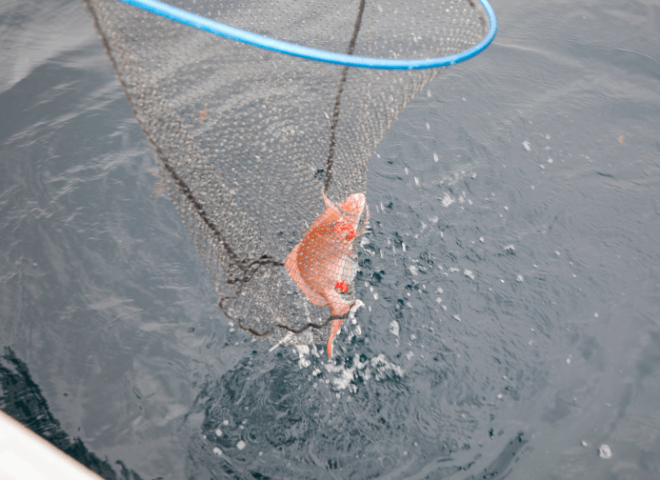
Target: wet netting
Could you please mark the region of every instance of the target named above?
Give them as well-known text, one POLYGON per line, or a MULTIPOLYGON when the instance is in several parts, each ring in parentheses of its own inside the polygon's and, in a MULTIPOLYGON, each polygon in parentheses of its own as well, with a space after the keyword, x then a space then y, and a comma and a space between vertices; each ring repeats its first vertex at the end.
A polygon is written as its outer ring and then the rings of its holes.
POLYGON ((144 0, 85 0, 136 116, 162 164, 162 175, 171 197, 214 282, 222 311, 243 329, 262 341, 286 344, 312 344, 331 339, 341 323, 360 303, 355 294, 356 245, 369 220, 366 199, 368 160, 381 138, 408 102, 446 66, 477 54, 490 43, 495 32, 494 17, 486 0, 328 0, 172 0, 166 4, 144 0))

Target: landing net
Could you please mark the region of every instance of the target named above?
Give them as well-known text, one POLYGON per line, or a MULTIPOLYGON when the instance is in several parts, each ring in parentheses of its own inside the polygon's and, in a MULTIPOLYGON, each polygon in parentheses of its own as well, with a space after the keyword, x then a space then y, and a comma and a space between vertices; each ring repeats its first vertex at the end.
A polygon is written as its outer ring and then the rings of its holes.
POLYGON ((223 312, 254 337, 271 343, 312 344, 327 340, 332 323, 337 325, 358 305, 353 284, 356 272, 356 243, 367 222, 366 196, 368 159, 389 127, 408 102, 446 66, 471 57, 488 45, 495 34, 495 18, 486 0, 384 0, 172 0, 165 4, 148 0, 85 0, 138 121, 160 160, 169 194, 213 279, 223 312))

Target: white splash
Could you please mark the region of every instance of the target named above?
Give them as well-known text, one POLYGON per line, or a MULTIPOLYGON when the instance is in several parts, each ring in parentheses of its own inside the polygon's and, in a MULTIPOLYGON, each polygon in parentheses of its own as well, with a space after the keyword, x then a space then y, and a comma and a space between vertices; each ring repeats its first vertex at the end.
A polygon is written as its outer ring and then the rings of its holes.
POLYGON ((402 368, 392 363, 387 360, 384 354, 380 354, 376 357, 372 358, 370 362, 371 366, 375 369, 374 376, 376 380, 380 380, 385 379, 388 373, 394 373, 400 377, 404 376, 404 372, 402 368))
POLYGON ((299 366, 301 369, 311 366, 311 361, 307 358, 310 354, 310 350, 309 346, 305 345, 295 345, 295 349, 296 349, 299 356, 299 366))
POLYGON ((602 444, 599 448, 599 456, 604 459, 609 459, 612 457, 613 453, 610 447, 606 444, 602 444))
POLYGON ((324 365, 327 371, 336 375, 331 381, 333 386, 339 390, 349 389, 352 393, 357 391, 357 385, 353 382, 356 378, 356 372, 359 371, 364 381, 369 381, 372 377, 376 380, 382 380, 393 374, 403 377, 405 371, 400 367, 388 361, 384 354, 380 354, 369 361, 361 362, 357 354, 353 359, 353 366, 349 368, 339 365, 337 366, 331 363, 324 365))
POLYGON ((394 335, 398 337, 399 336, 400 328, 400 327, 397 321, 393 320, 390 324, 390 332, 394 335))
MULTIPOLYGON (((352 392, 356 392, 357 387, 351 383, 355 376, 355 370, 359 368, 364 368, 364 364, 355 365, 355 366, 351 368, 344 369, 341 367, 336 367, 340 370, 334 370, 334 374, 335 373, 340 373, 340 376, 332 379, 333 386, 339 390, 344 390, 350 387, 352 392)), ((333 371, 329 367, 328 369, 329 371, 333 371)))
POLYGON ((448 194, 446 192, 442 200, 441 201, 441 205, 446 208, 450 206, 451 204, 455 203, 455 200, 448 194))

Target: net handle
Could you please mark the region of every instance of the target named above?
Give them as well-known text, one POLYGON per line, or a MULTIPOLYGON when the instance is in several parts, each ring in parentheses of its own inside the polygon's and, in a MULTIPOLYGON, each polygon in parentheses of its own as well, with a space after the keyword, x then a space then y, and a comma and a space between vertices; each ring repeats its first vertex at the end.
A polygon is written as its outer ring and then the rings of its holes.
POLYGON ((273 51, 313 60, 348 66, 392 70, 413 70, 444 67, 465 61, 480 53, 492 42, 497 30, 497 20, 494 12, 487 0, 479 0, 488 15, 489 29, 485 37, 476 45, 460 53, 436 58, 401 60, 372 58, 338 53, 302 46, 264 36, 226 25, 166 4, 156 0, 117 0, 149 12, 198 29, 234 40, 273 51))

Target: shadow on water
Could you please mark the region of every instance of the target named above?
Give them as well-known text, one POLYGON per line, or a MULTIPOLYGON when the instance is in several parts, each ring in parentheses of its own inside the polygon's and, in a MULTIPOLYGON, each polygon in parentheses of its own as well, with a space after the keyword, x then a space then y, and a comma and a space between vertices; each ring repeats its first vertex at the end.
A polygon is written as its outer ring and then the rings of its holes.
POLYGON ((52 415, 39 387, 31 378, 27 365, 17 357, 11 348, 5 347, 3 353, 0 357, 0 409, 49 442, 59 449, 107 480, 142 480, 138 474, 126 467, 122 461, 118 460, 114 463, 118 466, 119 474, 107 460, 102 460, 93 453, 89 451, 80 438, 72 438, 62 429, 59 421, 52 415))

